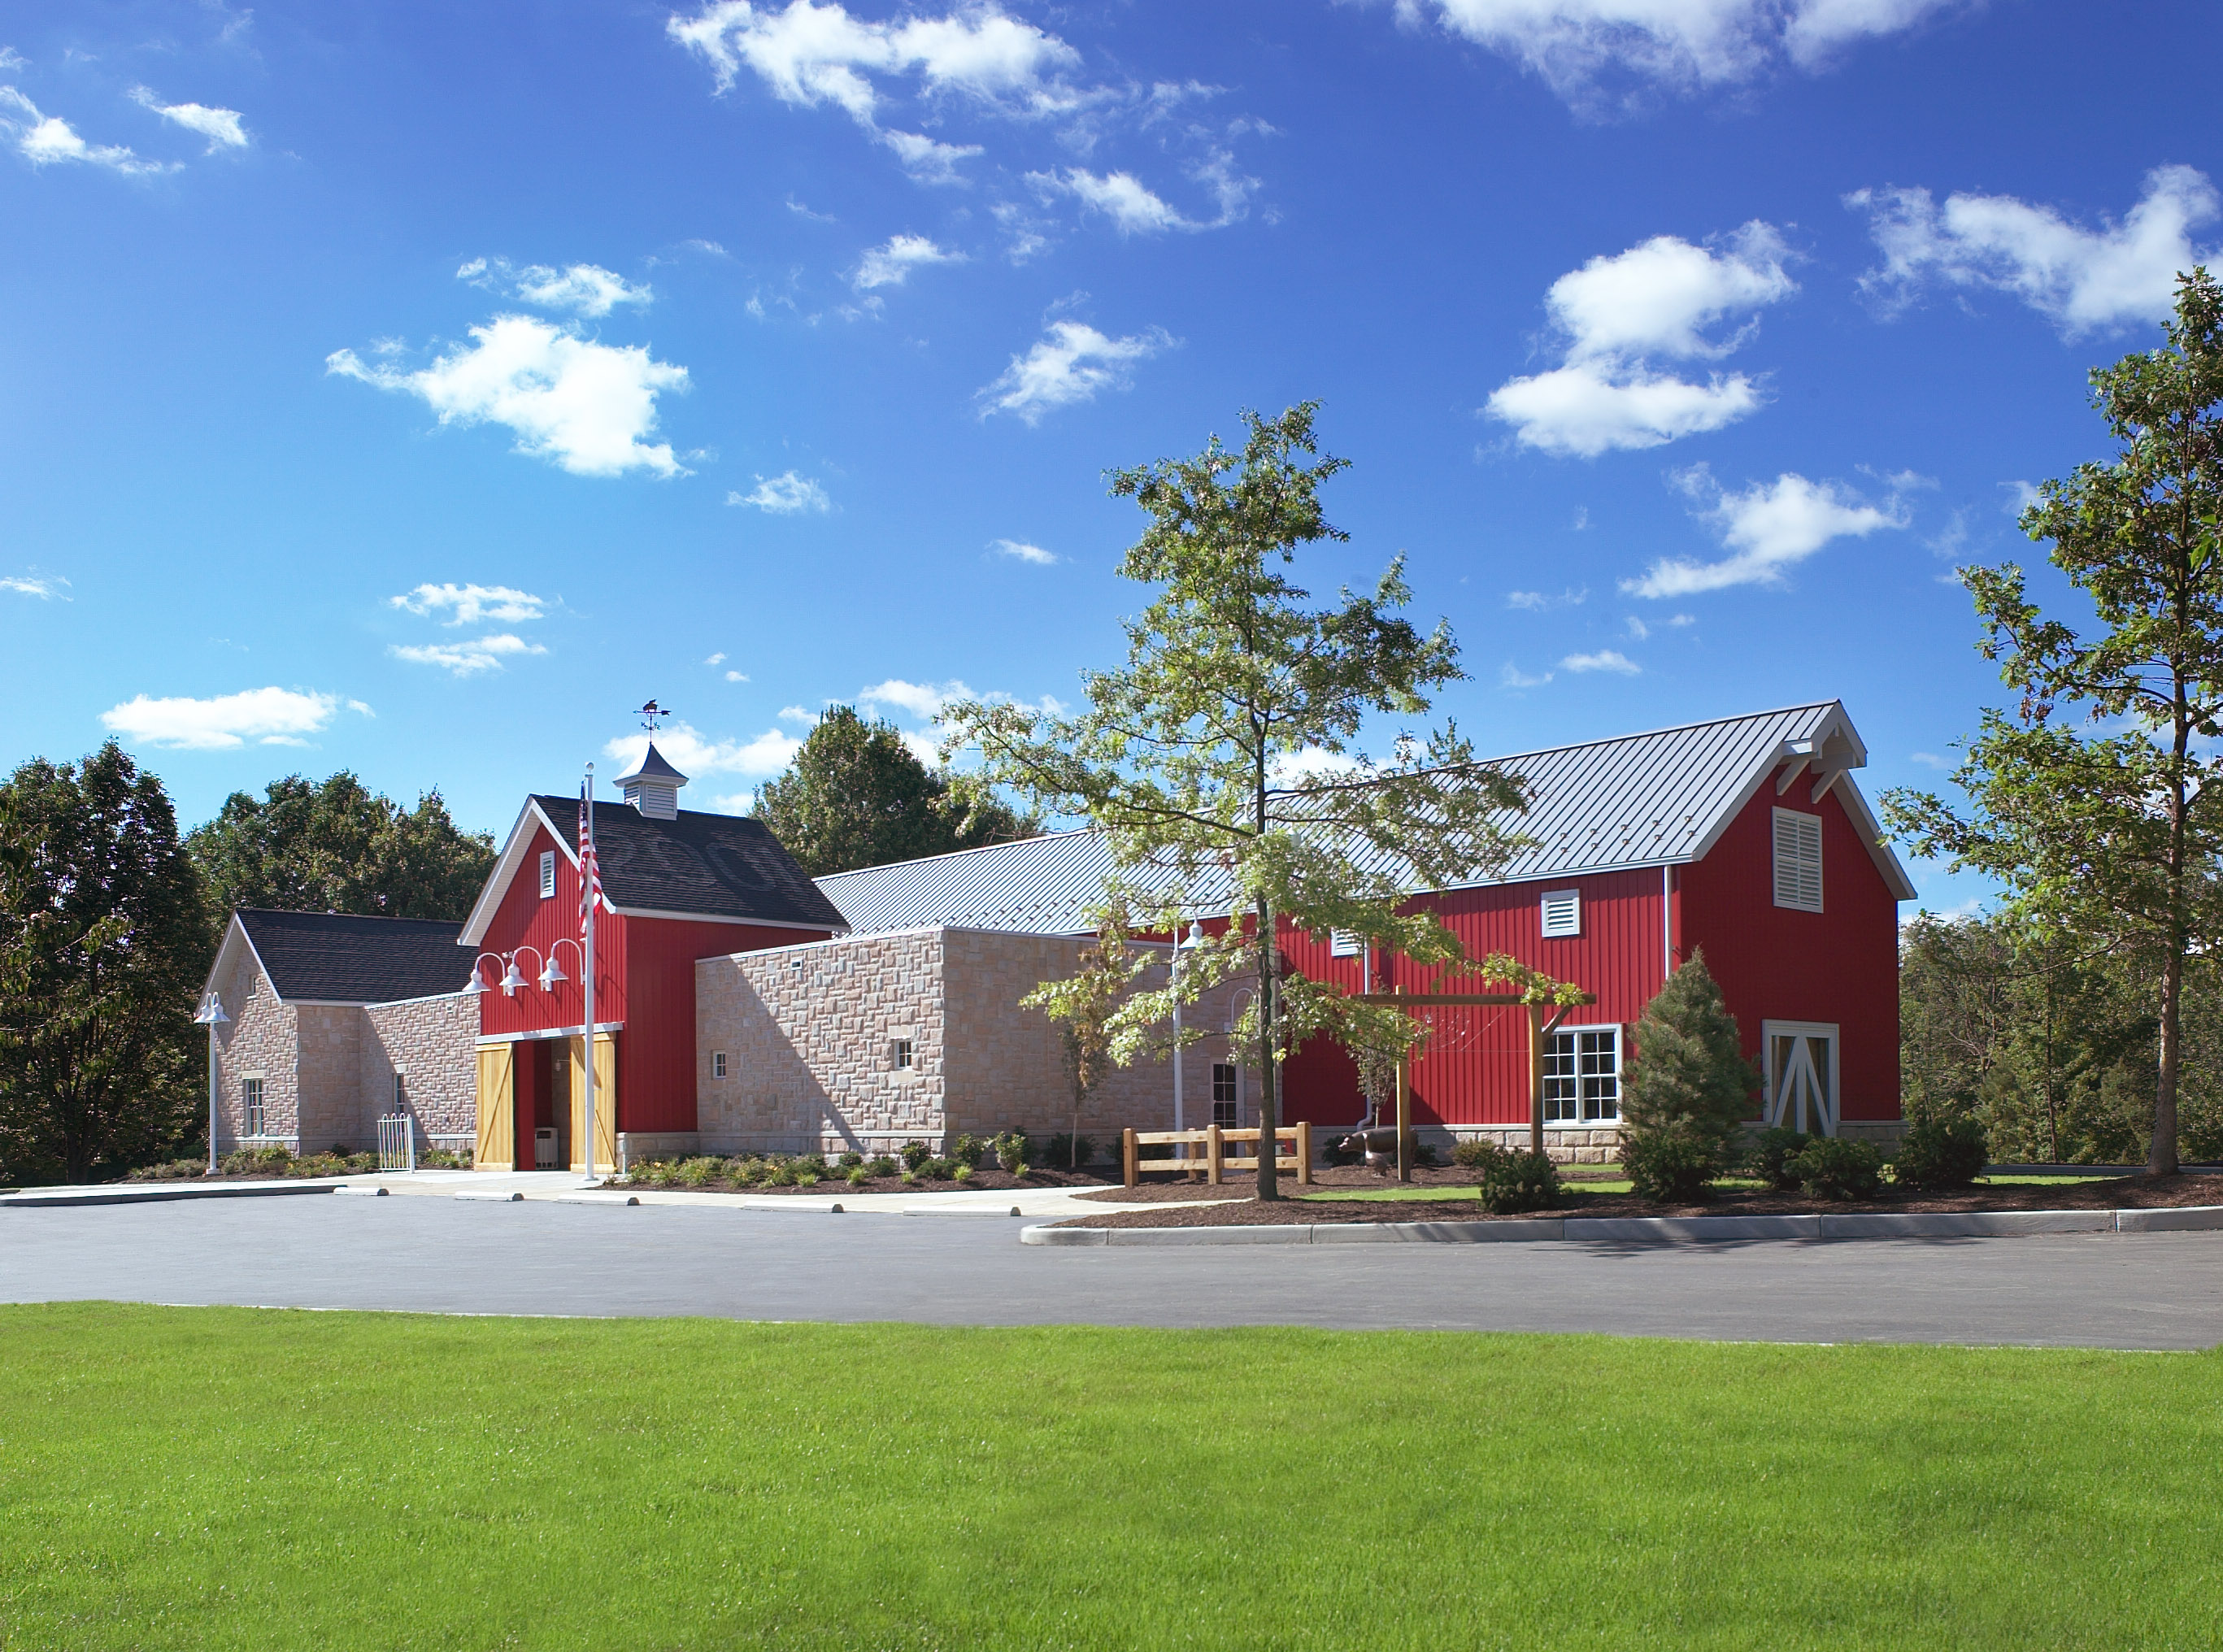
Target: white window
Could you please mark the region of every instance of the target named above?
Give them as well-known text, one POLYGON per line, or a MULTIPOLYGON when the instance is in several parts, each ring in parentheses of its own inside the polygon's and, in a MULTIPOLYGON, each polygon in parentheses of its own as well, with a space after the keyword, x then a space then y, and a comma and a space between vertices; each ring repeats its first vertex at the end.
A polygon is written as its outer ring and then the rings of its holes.
POLYGON ((1240 1093, 1239 1068, 1232 1063, 1214 1063, 1212 1071, 1212 1123, 1225 1128, 1240 1128, 1240 1093))
POLYGON ((715 1052, 712 1056, 712 1077, 723 1080, 727 1075, 727 1053, 723 1052, 715 1052))
POLYGON ((264 1080, 260 1075, 242 1078, 242 1134, 257 1138, 266 1134, 266 1117, 264 1095, 264 1080))
POLYGON ((1541 935, 1546 938, 1578 937, 1581 933, 1580 895, 1578 890, 1546 891, 1540 899, 1541 935))
POLYGON ((1773 904, 1778 907, 1816 913, 1823 911, 1822 820, 1818 815, 1778 808, 1773 811, 1773 904))
POLYGON ((892 1042, 892 1066, 898 1071, 907 1070, 912 1067, 914 1052, 913 1041, 909 1039, 898 1039, 892 1042))
POLYGON ((1360 956, 1363 945, 1361 939, 1354 931, 1334 929, 1330 931, 1331 955, 1337 958, 1351 958, 1360 956))
POLYGON ((1544 1112, 1546 1124, 1578 1126, 1617 1121, 1620 1077, 1620 1029, 1616 1027, 1565 1030, 1546 1036, 1544 1052, 1544 1112))
POLYGON ((543 899, 552 898, 556 892, 556 854, 552 850, 542 853, 539 859, 539 896, 543 899))

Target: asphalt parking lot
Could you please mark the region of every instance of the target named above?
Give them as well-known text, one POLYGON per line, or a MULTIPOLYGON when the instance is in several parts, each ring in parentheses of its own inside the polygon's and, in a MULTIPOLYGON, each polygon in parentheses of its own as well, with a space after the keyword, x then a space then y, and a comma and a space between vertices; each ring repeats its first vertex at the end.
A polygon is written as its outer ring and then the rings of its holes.
POLYGON ((1269 1323, 1328 1328, 1566 1331, 1732 1340, 1912 1341, 2187 1349, 2223 1342, 2223 1233, 1655 1247, 1571 1244, 1173 1249, 1021 1247, 1018 1220, 994 1216, 799 1213, 326 1196, 66 1209, 0 1209, 0 1301, 112 1300, 506 1315, 710 1316, 747 1319, 1199 1327, 1269 1323))

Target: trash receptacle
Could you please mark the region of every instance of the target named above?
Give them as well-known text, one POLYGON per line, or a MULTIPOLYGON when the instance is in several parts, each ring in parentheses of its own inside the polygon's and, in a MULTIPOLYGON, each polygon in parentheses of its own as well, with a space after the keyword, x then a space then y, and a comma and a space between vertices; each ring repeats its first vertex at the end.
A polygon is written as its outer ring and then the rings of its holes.
POLYGON ((552 1170, 559 1168, 557 1161, 557 1134, 552 1128, 536 1128, 534 1134, 534 1163, 536 1170, 552 1170))

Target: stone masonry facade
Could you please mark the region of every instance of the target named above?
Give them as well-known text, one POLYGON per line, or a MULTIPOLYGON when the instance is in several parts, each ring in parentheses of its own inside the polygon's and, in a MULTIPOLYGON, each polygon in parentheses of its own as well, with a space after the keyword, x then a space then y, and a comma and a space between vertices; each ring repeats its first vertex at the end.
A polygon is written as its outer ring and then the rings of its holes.
POLYGON ((248 949, 241 948, 217 986, 230 1021, 218 1038, 218 1151, 246 1145, 280 1145, 305 1154, 334 1146, 357 1152, 375 1146, 377 1118, 394 1110, 397 1071, 404 1077, 403 1099, 423 1140, 451 1146, 469 1143, 475 1128, 475 1045, 480 1021, 475 999, 462 994, 374 1005, 289 1004, 280 1000, 248 949), (262 1084, 263 1126, 258 1135, 246 1133, 245 1082, 252 1077, 262 1084))
MULTIPOLYGON (((708 1153, 841 1151, 892 1153, 912 1140, 942 1146, 957 1135, 1017 1128, 1036 1137, 1075 1128, 1058 1024, 1018 1001, 1041 982, 1072 974, 1086 939, 933 927, 704 959, 696 964, 699 1151, 708 1153), (908 1043, 910 1065, 899 1065, 899 1046, 908 1043)), ((1162 1060, 1116 1070, 1088 1099, 1079 1128, 1102 1143, 1124 1128, 1168 1128, 1171 1113, 1171 1064, 1162 1060)), ((1225 1058, 1229 990, 1223 988, 1193 1009, 1192 1025, 1216 1029, 1187 1050, 1185 1075, 1191 1123, 1208 1121, 1212 1063, 1225 1058)))

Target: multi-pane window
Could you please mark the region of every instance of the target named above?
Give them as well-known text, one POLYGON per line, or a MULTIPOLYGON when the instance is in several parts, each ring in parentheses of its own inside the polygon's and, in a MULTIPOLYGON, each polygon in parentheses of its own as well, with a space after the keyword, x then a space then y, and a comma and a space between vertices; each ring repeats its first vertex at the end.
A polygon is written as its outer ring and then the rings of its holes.
POLYGON ((1818 815, 1779 808, 1773 810, 1773 903, 1778 907, 1816 913, 1823 911, 1822 820, 1818 815))
POLYGON ((552 850, 542 853, 539 858, 539 896, 543 899, 552 898, 556 892, 556 855, 552 850))
POLYGON ((1222 1128, 1237 1128, 1239 1124, 1239 1077, 1237 1065, 1231 1063, 1214 1063, 1212 1071, 1212 1123, 1222 1128))
POLYGON ((242 1135, 261 1136, 267 1133, 264 1094, 264 1080, 260 1077, 244 1077, 242 1082, 242 1135))
POLYGON ((892 1066, 898 1071, 912 1068, 914 1061, 914 1051, 913 1041, 909 1039, 898 1039, 892 1042, 892 1066))
POLYGON ((1609 1027, 1559 1032, 1546 1037, 1544 1052, 1544 1111, 1546 1123, 1575 1124, 1615 1121, 1618 1118, 1620 1071, 1619 1028, 1609 1027))
POLYGON ((723 1080, 727 1075, 727 1057, 725 1052, 715 1052, 712 1056, 712 1077, 723 1080))
POLYGON ((406 1073, 398 1069, 393 1075, 393 1112, 397 1115, 407 1111, 408 1095, 406 1073))

